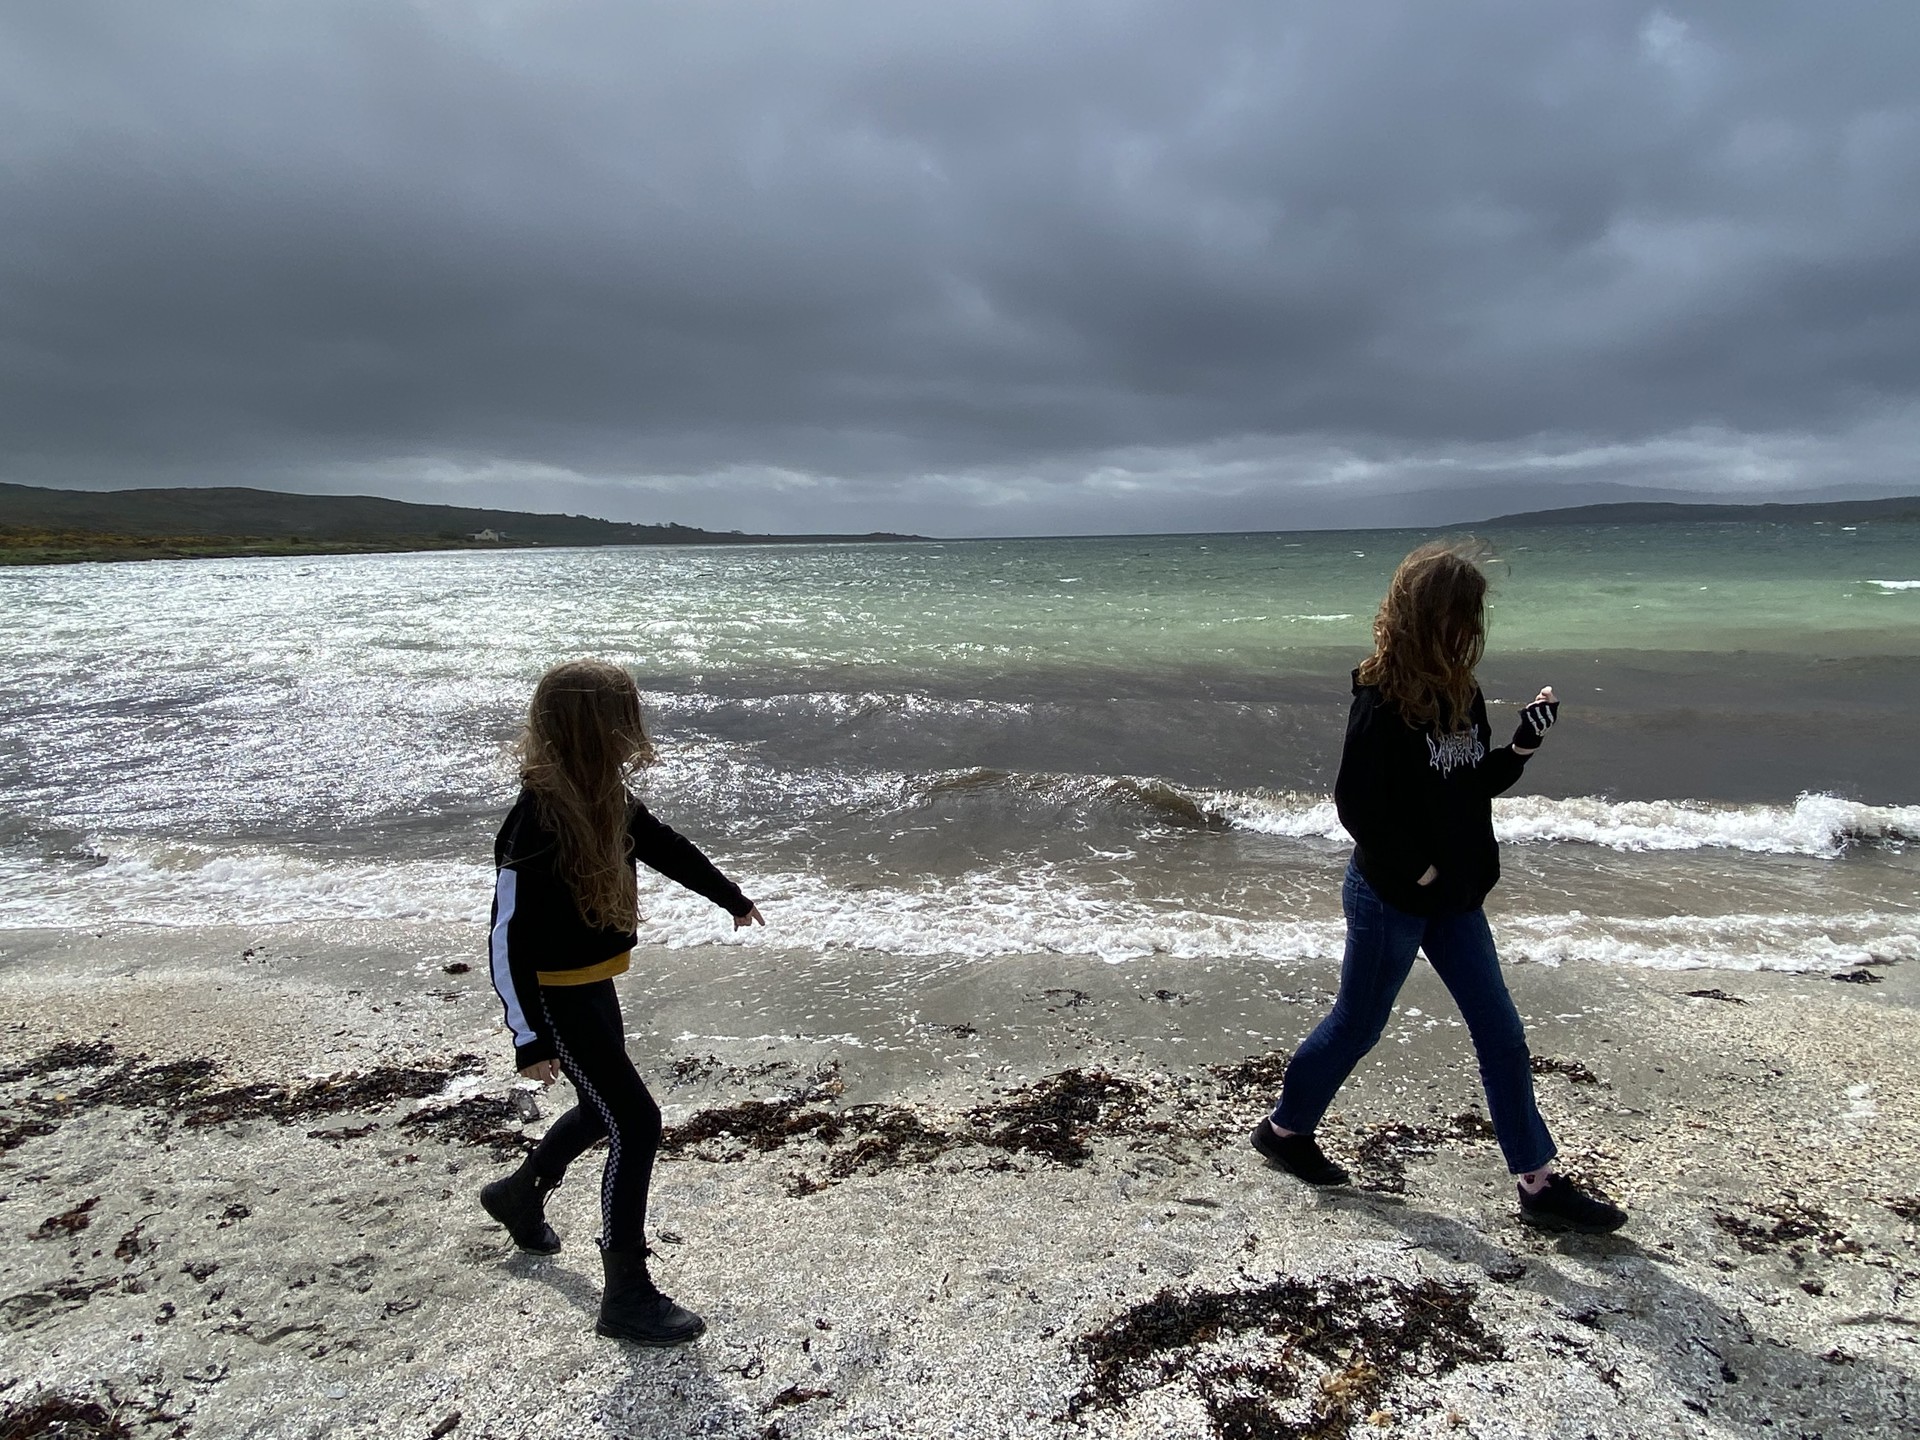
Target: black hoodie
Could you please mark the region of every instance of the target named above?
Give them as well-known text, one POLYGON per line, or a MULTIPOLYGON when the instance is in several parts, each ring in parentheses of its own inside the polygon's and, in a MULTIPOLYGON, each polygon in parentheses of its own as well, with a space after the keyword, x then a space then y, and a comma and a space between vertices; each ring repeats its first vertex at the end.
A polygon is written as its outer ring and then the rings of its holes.
POLYGON ((1508 745, 1493 750, 1484 697, 1476 687, 1471 704, 1471 728, 1451 733, 1412 727, 1376 686, 1363 684, 1354 672, 1353 699, 1334 797, 1340 819, 1356 843, 1353 860, 1378 897, 1394 908, 1420 917, 1458 913, 1479 907, 1499 878, 1499 858, 1491 821, 1491 798, 1509 788, 1522 774, 1526 759, 1508 745), (1430 865, 1439 873, 1429 885, 1416 883, 1430 865))

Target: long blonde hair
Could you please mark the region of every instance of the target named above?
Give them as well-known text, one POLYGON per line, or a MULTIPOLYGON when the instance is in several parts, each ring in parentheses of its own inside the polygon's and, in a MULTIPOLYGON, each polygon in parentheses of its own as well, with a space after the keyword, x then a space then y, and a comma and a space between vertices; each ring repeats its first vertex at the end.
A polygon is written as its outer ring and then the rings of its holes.
POLYGON ((1463 730, 1469 725, 1476 668, 1484 653, 1487 580, 1480 567, 1488 552, 1480 542, 1432 542, 1415 549, 1397 567, 1373 623, 1374 652, 1358 667, 1361 682, 1378 686, 1383 697, 1397 705, 1407 722, 1417 728, 1463 730))
POLYGON ((558 836, 558 872, 570 890, 584 921, 604 928, 631 928, 637 921, 636 881, 626 832, 631 801, 626 782, 636 769, 653 762, 655 752, 643 720, 636 683, 623 668, 604 661, 583 658, 551 667, 538 681, 516 749, 522 783, 533 793, 541 821, 558 836))

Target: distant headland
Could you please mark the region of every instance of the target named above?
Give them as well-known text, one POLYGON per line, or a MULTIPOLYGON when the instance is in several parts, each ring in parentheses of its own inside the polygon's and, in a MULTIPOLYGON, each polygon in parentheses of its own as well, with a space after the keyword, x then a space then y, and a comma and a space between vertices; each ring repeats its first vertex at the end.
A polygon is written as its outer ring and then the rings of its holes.
POLYGON ((420 504, 375 497, 316 495, 233 487, 80 491, 0 483, 0 564, 43 564, 83 561, 549 547, 655 545, 745 545, 808 542, 874 543, 917 540, 925 537, 884 533, 853 535, 768 535, 710 531, 674 524, 635 524, 580 516, 420 504))
POLYGON ((1755 521, 1781 523, 1887 521, 1920 521, 1920 495, 1879 499, 1796 503, 1764 503, 1730 504, 1672 502, 1619 502, 1505 514, 1465 527, 1695 523, 1755 521))
MULTIPOLYGON (((421 504, 378 497, 320 495, 231 487, 80 491, 0 483, 0 566, 170 558, 310 555, 450 550, 672 545, 763 545, 787 543, 873 543, 926 541, 929 537, 885 532, 858 534, 760 534, 712 531, 676 524, 641 524, 574 515, 421 504)), ((1867 500, 1738 504, 1626 501, 1503 514, 1469 524, 1395 528, 1484 529, 1574 525, 1641 525, 1675 523, 1803 523, 1920 522, 1920 495, 1867 500)))

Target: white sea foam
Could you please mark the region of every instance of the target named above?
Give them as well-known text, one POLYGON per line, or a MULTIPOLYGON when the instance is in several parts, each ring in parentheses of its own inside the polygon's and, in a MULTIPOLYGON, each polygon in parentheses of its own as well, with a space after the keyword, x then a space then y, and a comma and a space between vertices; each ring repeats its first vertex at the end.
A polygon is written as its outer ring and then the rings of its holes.
MULTIPOLYGON (((1580 843, 1624 851, 1677 851, 1720 848, 1752 853, 1834 858, 1855 844, 1899 846, 1920 837, 1920 806, 1873 806, 1831 795, 1801 795, 1792 805, 1723 805, 1691 801, 1613 801, 1593 797, 1553 798, 1529 796, 1497 799, 1493 806, 1496 837, 1506 843, 1580 843)), ((1347 839, 1331 801, 1303 795, 1216 792, 1201 797, 1201 804, 1240 829, 1291 838, 1347 839)))
MULTIPOLYGON (((915 959, 947 957, 956 962, 1023 955, 1073 955, 1119 962, 1155 955, 1198 961, 1227 958, 1336 966, 1345 930, 1332 902, 1312 913, 1280 913, 1254 899, 1232 910, 1141 899, 1129 885, 1074 879, 1047 864, 979 871, 919 885, 846 886, 807 872, 755 872, 753 886, 770 926, 738 933, 708 901, 651 878, 643 892, 642 945, 679 949, 719 945, 847 949, 915 959)), ((482 948, 492 877, 485 865, 450 862, 337 863, 287 851, 218 852, 131 842, 94 868, 0 866, 0 926, 25 927, 260 925, 379 919, 442 922, 456 927, 482 948)), ((1855 908, 1840 913, 1760 912, 1622 917, 1508 908, 1497 921, 1502 952, 1510 961, 1546 964, 1597 963, 1659 968, 1826 970, 1874 960, 1920 959, 1920 914, 1855 908)))
POLYGON ((323 861, 295 851, 270 848, 229 850, 137 840, 98 842, 104 862, 81 870, 13 857, 0 864, 0 926, 12 928, 77 928, 107 924, 150 924, 168 926, 271 924, 364 919, 484 923, 491 899, 491 867, 448 861, 357 862, 323 861))
MULTIPOLYGON (((1344 925, 1337 915, 1275 916, 1160 905, 1065 885, 1048 869, 1016 874, 984 872, 916 890, 890 887, 845 890, 801 874, 769 877, 762 886, 771 928, 723 934, 725 943, 862 950, 915 958, 946 956, 974 959, 1051 954, 1093 957, 1116 963, 1157 955, 1197 961, 1225 958, 1336 966, 1344 948, 1344 925)), ((1872 961, 1920 959, 1920 916, 1905 912, 1687 914, 1652 918, 1505 911, 1497 924, 1502 955, 1513 963, 1597 963, 1660 969, 1829 970, 1872 961)), ((677 948, 715 942, 712 909, 696 897, 669 893, 651 904, 641 943, 677 948)))

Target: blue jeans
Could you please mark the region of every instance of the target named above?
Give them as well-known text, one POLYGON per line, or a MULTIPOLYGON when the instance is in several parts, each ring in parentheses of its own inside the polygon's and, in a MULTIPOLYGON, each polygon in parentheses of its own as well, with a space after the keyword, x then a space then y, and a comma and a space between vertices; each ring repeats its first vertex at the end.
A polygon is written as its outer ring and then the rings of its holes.
POLYGON ((1411 915, 1385 904, 1351 863, 1342 890, 1348 929, 1339 990, 1333 1008, 1295 1052, 1284 1077, 1282 1095, 1271 1116, 1275 1126, 1303 1134, 1313 1131, 1357 1063, 1378 1042, 1419 948, 1423 950, 1462 1012, 1475 1049, 1493 1126, 1510 1172, 1520 1174, 1538 1169, 1553 1158, 1557 1150, 1537 1108, 1524 1028, 1506 988, 1483 909, 1430 918, 1411 915))

